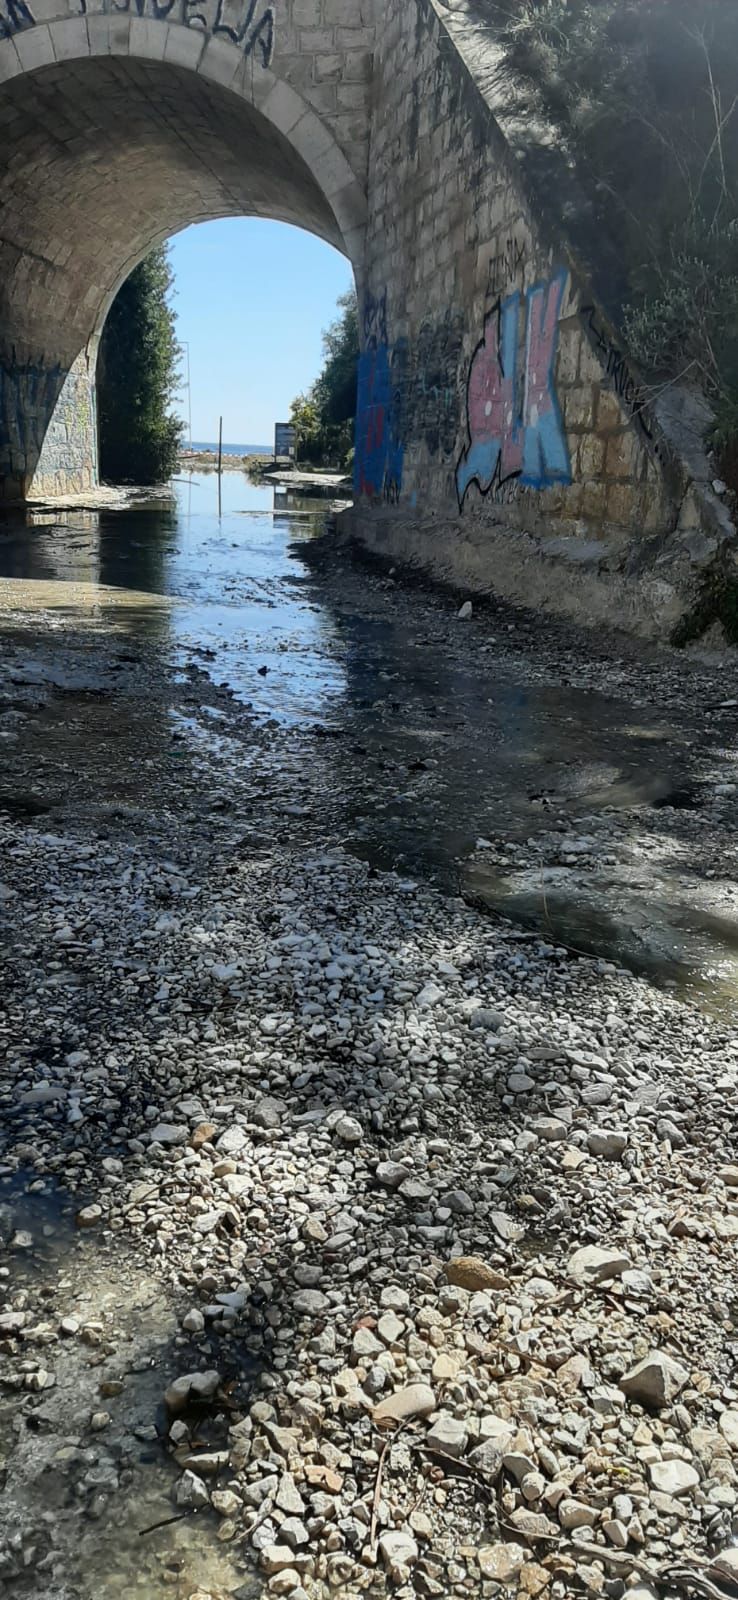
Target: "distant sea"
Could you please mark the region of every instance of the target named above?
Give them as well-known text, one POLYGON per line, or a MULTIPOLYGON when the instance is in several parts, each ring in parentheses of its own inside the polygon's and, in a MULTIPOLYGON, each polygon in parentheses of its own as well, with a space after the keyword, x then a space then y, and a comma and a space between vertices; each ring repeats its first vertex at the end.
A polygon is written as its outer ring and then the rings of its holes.
MULTIPOLYGON (((235 443, 224 443, 222 447, 223 456, 265 455, 271 457, 273 453, 272 447, 263 444, 235 443)), ((218 447, 217 441, 192 441, 192 450, 198 452, 212 452, 217 453, 218 447)), ((187 444, 183 448, 190 448, 187 444)))

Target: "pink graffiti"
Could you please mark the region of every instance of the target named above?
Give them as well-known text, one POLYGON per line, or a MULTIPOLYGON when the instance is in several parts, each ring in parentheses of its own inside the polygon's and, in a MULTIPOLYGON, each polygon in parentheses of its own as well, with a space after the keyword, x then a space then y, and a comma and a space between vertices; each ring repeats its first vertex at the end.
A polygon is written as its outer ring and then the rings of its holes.
POLYGON ((558 340, 559 317, 566 283, 566 272, 530 288, 525 298, 525 353, 520 352, 522 296, 517 291, 498 304, 485 320, 484 335, 473 356, 468 378, 467 415, 469 442, 459 460, 455 477, 460 507, 472 482, 476 482, 482 494, 514 477, 522 484, 539 490, 555 483, 571 483, 571 467, 564 428, 555 388, 554 371, 558 340))
POLYGON ((484 338, 477 348, 469 373, 467 406, 469 434, 474 445, 486 440, 495 443, 501 477, 504 479, 522 471, 523 445, 516 412, 516 365, 520 296, 516 293, 497 307, 485 324, 484 338))

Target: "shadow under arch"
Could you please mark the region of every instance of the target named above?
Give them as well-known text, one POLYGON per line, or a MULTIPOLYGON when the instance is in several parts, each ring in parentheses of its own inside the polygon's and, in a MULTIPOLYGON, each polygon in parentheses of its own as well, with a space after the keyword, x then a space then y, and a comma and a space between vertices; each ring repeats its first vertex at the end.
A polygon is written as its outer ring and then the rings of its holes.
POLYGON ((119 286, 149 250, 192 223, 230 216, 260 216, 292 223, 326 240, 349 258, 361 291, 366 207, 366 191, 328 125, 296 90, 267 67, 257 69, 237 46, 181 24, 98 14, 39 26, 0 42, 0 442, 0 500, 88 490, 96 481, 95 365, 100 332, 119 286), (40 43, 52 58, 25 69, 24 58, 38 62, 40 43))

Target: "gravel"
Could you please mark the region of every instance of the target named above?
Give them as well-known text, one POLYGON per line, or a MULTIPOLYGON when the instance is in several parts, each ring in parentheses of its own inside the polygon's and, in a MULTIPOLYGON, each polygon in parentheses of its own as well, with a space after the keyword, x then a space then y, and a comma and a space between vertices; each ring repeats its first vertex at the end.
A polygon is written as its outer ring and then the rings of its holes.
MULTIPOLYGON (((75 1568, 72 1528, 117 1529, 137 1458, 159 1452, 170 1514, 193 1526, 206 1575, 188 1584, 175 1561, 165 1585, 178 1600, 250 1590, 321 1600, 330 1593, 410 1596, 607 1595, 650 1591, 661 1567, 727 1552, 738 1533, 735 1253, 738 1219, 735 1143, 738 1041, 732 1029, 603 959, 591 959, 400 874, 379 871, 294 819, 278 839, 253 805, 255 774, 225 760, 211 769, 208 792, 218 825, 184 826, 172 798, 152 798, 148 823, 113 827, 0 818, 4 888, 6 1051, 0 1095, 0 1227, 9 1265, 0 1267, 0 1397, 10 1419, 0 1579, 25 1594, 93 1597, 75 1568), (69 1206, 81 1272, 43 1255, 54 1225, 25 1213, 41 1200, 69 1206), (245 842, 246 784, 260 843, 245 842)), ((298 810, 305 780, 296 766, 281 801, 298 810)))

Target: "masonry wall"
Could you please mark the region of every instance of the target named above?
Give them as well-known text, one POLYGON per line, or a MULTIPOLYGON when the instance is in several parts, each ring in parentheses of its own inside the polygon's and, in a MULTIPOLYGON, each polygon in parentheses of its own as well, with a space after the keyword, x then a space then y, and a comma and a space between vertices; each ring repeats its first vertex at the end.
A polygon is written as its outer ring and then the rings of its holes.
POLYGON ((357 437, 354 529, 366 544, 466 586, 503 593, 518 600, 644 626, 676 616, 681 608, 670 582, 654 573, 654 554, 676 526, 682 489, 679 470, 648 411, 641 386, 561 242, 545 239, 512 157, 468 65, 458 56, 430 0, 388 0, 375 63, 375 112, 371 151, 367 269, 357 437))
POLYGON ((98 479, 98 447, 95 378, 95 355, 86 350, 77 358, 65 379, 44 437, 38 464, 27 492, 28 498, 45 498, 85 493, 96 486, 98 479))

